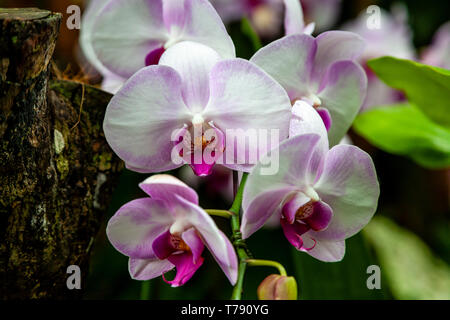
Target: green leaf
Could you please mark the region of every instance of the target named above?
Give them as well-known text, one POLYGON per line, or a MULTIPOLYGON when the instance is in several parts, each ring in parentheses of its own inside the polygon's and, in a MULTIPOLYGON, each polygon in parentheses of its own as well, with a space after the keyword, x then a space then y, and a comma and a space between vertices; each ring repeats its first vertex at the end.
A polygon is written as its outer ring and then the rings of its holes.
POLYGON ((328 263, 317 260, 305 253, 298 251, 292 247, 291 252, 295 264, 296 276, 298 283, 299 299, 303 300, 316 299, 385 299, 390 297, 389 293, 382 274, 381 285, 381 289, 376 289, 370 290, 367 286, 367 279, 371 275, 367 273, 367 268, 371 265, 378 265, 378 261, 371 255, 365 239, 360 233, 346 240, 346 253, 343 260, 339 262, 328 263))
POLYGON ((384 274, 394 297, 398 299, 425 299, 429 300, 440 299, 450 300, 450 268, 446 263, 435 256, 424 242, 413 233, 397 225, 392 221, 382 216, 376 216, 366 227, 363 231, 369 242, 373 246, 381 264, 381 273, 384 274))
POLYGON ((356 131, 374 145, 383 150, 390 153, 407 156, 411 158, 419 164, 425 167, 434 169, 439 168, 444 168, 450 166, 450 129, 442 127, 433 122, 428 118, 417 108, 411 105, 405 104, 394 105, 381 107, 370 110, 359 115, 356 119, 353 125, 356 131))
POLYGON ((409 101, 419 107, 425 115, 437 123, 450 127, 450 108, 449 104, 450 98, 450 70, 430 66, 409 60, 395 58, 393 57, 382 57, 368 61, 368 65, 376 74, 376 75, 388 85, 405 93, 409 101))

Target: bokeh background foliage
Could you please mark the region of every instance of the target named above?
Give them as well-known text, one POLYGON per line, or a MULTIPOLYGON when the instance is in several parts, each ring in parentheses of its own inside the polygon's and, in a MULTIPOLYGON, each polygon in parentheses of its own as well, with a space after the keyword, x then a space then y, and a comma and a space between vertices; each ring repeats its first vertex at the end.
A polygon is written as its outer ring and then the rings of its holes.
MULTIPOLYGON (((256 258, 277 260, 286 267, 288 274, 296 276, 298 282, 300 299, 450 299, 450 291, 449 183, 450 174, 448 169, 427 169, 416 158, 390 154, 375 147, 383 148, 372 139, 367 140, 353 130, 349 132, 355 144, 370 153, 374 160, 380 182, 381 194, 376 216, 362 232, 347 240, 347 252, 342 262, 325 264, 291 248, 280 229, 264 229, 259 231, 248 240, 248 244, 256 258), (365 269, 374 264, 381 266, 381 290, 368 290, 366 283, 368 276, 365 269)), ((141 290, 141 282, 132 280, 128 273, 128 258, 117 252, 106 239, 105 231, 107 219, 123 204, 144 195, 136 185, 148 176, 124 170, 103 225, 94 245, 89 275, 84 299, 139 299, 141 290)), ((171 288, 159 278, 149 281, 150 299, 228 299, 231 293, 231 286, 209 253, 205 251, 205 264, 185 286, 178 288, 171 288)), ((408 0, 403 2, 408 9, 410 26, 413 31, 415 47, 419 50, 430 43, 433 34, 439 26, 449 19, 450 5, 449 0, 408 0)), ((77 32, 62 27, 54 58, 63 71, 68 64, 73 75, 77 73, 77 32)), ((229 26, 229 32, 235 43, 238 57, 249 58, 261 44, 266 44, 254 34, 246 20, 229 26)), ((0 0, 0 7, 39 7, 64 13, 69 4, 83 5, 83 1, 55 0, 28 1, 22 0, 0 0)), ((388 10, 394 0, 369 1, 343 0, 339 24, 354 17, 370 4, 376 4, 388 10)), ((243 299, 256 299, 256 287, 267 275, 275 271, 269 268, 253 267, 246 274, 243 299)), ((231 202, 218 194, 212 194, 204 183, 196 186, 200 196, 200 204, 205 208, 227 209, 231 202)), ((214 218, 221 229, 229 233, 229 222, 221 218, 214 218)), ((183 174, 180 169, 170 173, 179 176, 183 174)), ((377 110, 379 117, 386 117, 383 110, 377 110)))

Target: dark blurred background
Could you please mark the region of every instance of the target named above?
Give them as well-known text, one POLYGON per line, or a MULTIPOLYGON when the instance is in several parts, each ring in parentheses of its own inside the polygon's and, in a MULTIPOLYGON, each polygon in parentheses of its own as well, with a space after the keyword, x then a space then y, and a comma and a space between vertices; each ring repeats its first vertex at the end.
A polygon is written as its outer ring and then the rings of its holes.
MULTIPOLYGON (((351 131, 352 142, 371 154, 374 160, 381 186, 381 195, 376 217, 365 230, 347 241, 347 254, 342 262, 330 264, 316 261, 308 256, 291 249, 280 230, 261 230, 249 239, 249 246, 256 257, 277 260, 284 264, 289 273, 298 277, 300 298, 313 299, 419 299, 450 299, 450 241, 449 230, 450 170, 426 170, 407 158, 391 155, 377 149, 351 131), (372 263, 382 266, 382 290, 368 290, 366 286, 366 267, 372 263)), ((128 273, 127 258, 113 249, 105 235, 106 222, 120 206, 129 201, 144 195, 136 186, 148 176, 124 170, 109 210, 94 245, 87 286, 84 290, 84 299, 140 299, 141 282, 132 280, 128 273)), ((206 252, 206 261, 193 278, 184 287, 173 289, 160 279, 150 280, 150 298, 155 299, 212 299, 229 298, 232 288, 210 255, 206 252)), ((54 57, 58 67, 73 76, 80 72, 78 40, 79 31, 66 29, 65 24, 68 15, 65 9, 72 4, 77 4, 83 9, 84 1, 50 0, 34 1, 12 0, 0 0, 0 7, 37 7, 63 13, 64 18, 54 57)), ((414 46, 419 51, 430 44, 435 31, 450 18, 450 0, 411 1, 395 1, 402 3, 407 7, 414 46)), ((197 187, 203 208, 227 209, 231 200, 221 192, 211 192, 212 181, 199 181, 192 178, 186 182, 197 187)), ((369 5, 376 4, 388 11, 394 1, 368 1, 344 0, 336 28, 355 17, 369 5)), ((273 270, 264 268, 254 268, 246 274, 244 298, 255 299, 257 285, 273 270)), ((228 26, 240 56, 249 58, 253 52, 251 46, 239 32, 239 28, 234 24, 228 26)), ((228 221, 217 217, 216 221, 222 229, 229 232, 228 221)), ((186 177, 185 169, 172 172, 177 176, 186 177)))

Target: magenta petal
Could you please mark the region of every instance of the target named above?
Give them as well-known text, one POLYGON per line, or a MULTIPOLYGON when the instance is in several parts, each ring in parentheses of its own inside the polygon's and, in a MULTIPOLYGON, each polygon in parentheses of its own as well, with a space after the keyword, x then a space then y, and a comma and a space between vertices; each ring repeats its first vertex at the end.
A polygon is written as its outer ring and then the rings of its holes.
POLYGON ((160 58, 165 51, 164 47, 162 46, 159 48, 157 48, 149 52, 145 58, 145 65, 148 66, 153 65, 157 65, 159 62, 160 58))
POLYGON ((189 165, 192 169, 196 176, 207 176, 211 174, 214 164, 209 164, 205 163, 202 159, 202 163, 200 164, 191 164, 189 165))
POLYGON ((303 241, 301 237, 301 235, 305 233, 309 230, 308 226, 299 222, 295 222, 291 224, 286 220, 285 219, 281 219, 281 225, 284 233, 287 239, 297 250, 301 250, 303 246, 303 241))
POLYGON ((159 236, 153 241, 152 248, 155 254, 158 258, 162 260, 168 258, 171 254, 175 252, 176 250, 171 244, 171 235, 169 231, 166 231, 159 236))
POLYGON ((190 187, 180 180, 170 175, 164 174, 158 174, 150 177, 138 185, 140 188, 154 199, 158 199, 163 200, 170 205, 176 201, 175 194, 195 204, 198 204, 198 196, 195 190, 190 187))
POLYGON ((333 214, 331 207, 327 204, 321 201, 313 202, 313 213, 308 217, 302 220, 310 226, 313 230, 318 231, 325 229, 329 224, 332 218, 333 214))
POLYGON ((326 108, 317 107, 316 110, 322 119, 326 128, 327 132, 330 128, 332 123, 332 119, 330 114, 326 108))
POLYGON ((168 259, 171 263, 175 265, 176 269, 176 275, 174 279, 170 281, 166 280, 163 274, 164 281, 172 285, 172 287, 176 287, 180 286, 184 284, 192 277, 199 267, 203 264, 204 258, 200 257, 194 264, 193 256, 191 252, 185 252, 187 253, 171 255, 168 259))

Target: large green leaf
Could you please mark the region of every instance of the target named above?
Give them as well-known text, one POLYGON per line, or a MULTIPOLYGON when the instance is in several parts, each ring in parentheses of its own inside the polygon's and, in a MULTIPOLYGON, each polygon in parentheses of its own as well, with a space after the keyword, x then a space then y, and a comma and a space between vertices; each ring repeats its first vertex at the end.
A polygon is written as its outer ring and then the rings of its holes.
POLYGON ((425 116, 419 109, 411 105, 403 104, 399 105, 386 106, 370 110, 359 115, 354 122, 354 129, 361 135, 374 145, 390 153, 408 156, 421 165, 430 168, 444 168, 450 165, 450 130, 438 125, 425 116))
POLYGON ((382 57, 368 61, 368 65, 377 75, 382 80, 388 85, 405 93, 409 101, 417 106, 431 119, 437 123, 450 127, 450 70, 430 66, 409 60, 395 58, 393 57, 382 57))
POLYGON ((376 216, 363 231, 364 234, 375 249, 381 264, 381 272, 386 278, 392 293, 396 299, 450 299, 450 267, 432 253, 429 247, 419 238, 413 233, 397 225, 389 219, 382 216, 376 216))
POLYGON ((383 299, 390 298, 389 291, 386 286, 386 282, 382 278, 381 283, 381 289, 368 289, 367 284, 367 279, 371 274, 367 274, 367 268, 371 265, 378 265, 376 258, 371 253, 365 239, 360 233, 346 240, 346 253, 343 260, 339 262, 327 263, 317 260, 305 253, 299 252, 292 247, 291 252, 295 264, 296 276, 299 288, 299 299, 383 299))

